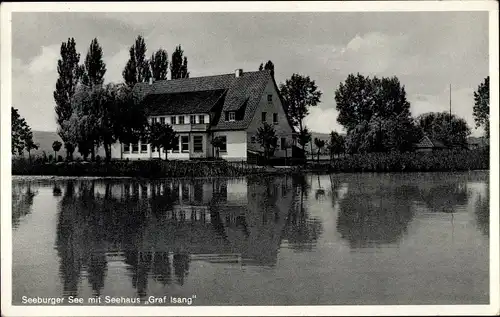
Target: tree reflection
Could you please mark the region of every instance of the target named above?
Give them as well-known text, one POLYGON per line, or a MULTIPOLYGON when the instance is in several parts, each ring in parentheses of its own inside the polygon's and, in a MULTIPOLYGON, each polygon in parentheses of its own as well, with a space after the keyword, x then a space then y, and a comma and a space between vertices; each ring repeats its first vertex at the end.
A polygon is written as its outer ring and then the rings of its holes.
POLYGON ((25 183, 13 184, 12 189, 12 227, 15 229, 19 227, 20 221, 21 218, 26 216, 32 212, 32 208, 34 200, 34 198, 38 193, 38 191, 32 189, 32 186, 30 182, 25 183))
POLYGON ((187 277, 189 270, 190 258, 188 254, 182 253, 177 253, 173 255, 173 261, 174 273, 176 277, 177 281, 180 285, 184 284, 185 277, 187 277))
POLYGON ((56 239, 56 247, 59 258, 59 271, 65 296, 77 296, 81 278, 84 272, 94 295, 100 295, 105 285, 109 262, 118 259, 126 264, 127 275, 138 295, 144 298, 148 292, 148 283, 154 281, 165 286, 173 283, 181 285, 186 284, 193 255, 198 255, 201 260, 206 255, 240 255, 243 263, 264 266, 275 265, 283 234, 297 250, 311 248, 321 233, 322 227, 320 221, 309 216, 304 205, 309 187, 304 178, 295 183, 289 177, 248 180, 233 188, 226 178, 200 183, 181 180, 143 183, 125 181, 118 183, 95 181, 69 181, 64 184, 62 197, 58 202, 58 219, 56 239), (294 196, 303 203, 294 207, 294 196))
POLYGON ((292 178, 292 185, 294 189, 293 205, 288 214, 285 228, 283 234, 284 238, 288 241, 289 246, 296 251, 301 251, 312 250, 323 230, 322 224, 320 220, 310 216, 304 201, 307 201, 308 193, 310 186, 305 175, 298 175, 292 178))
POLYGON ((486 183, 486 188, 485 192, 480 194, 475 203, 475 212, 476 222, 479 229, 485 237, 489 237, 490 215, 490 198, 489 200, 490 193, 489 188, 490 190, 489 179, 486 183))
POLYGON ((388 244, 397 243, 406 232, 409 223, 413 217, 413 212, 410 199, 408 194, 419 190, 415 187, 406 185, 401 186, 394 184, 377 184, 373 186, 361 184, 349 184, 348 192, 339 203, 339 213, 337 221, 337 229, 343 239, 347 240, 351 248, 359 248, 370 247, 374 244, 388 244))
POLYGON ((469 198, 469 192, 465 183, 453 183, 449 183, 433 184, 425 186, 421 186, 419 190, 419 197, 431 211, 436 212, 454 213, 459 206, 466 206, 469 198))

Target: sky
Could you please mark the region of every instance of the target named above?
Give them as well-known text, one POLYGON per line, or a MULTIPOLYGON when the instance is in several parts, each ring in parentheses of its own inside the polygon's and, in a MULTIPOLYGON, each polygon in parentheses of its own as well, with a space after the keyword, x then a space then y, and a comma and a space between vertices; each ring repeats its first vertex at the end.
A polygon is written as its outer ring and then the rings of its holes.
POLYGON ((257 70, 261 62, 274 61, 276 82, 282 83, 294 73, 310 76, 316 83, 323 94, 319 105, 311 109, 305 120, 307 127, 316 132, 345 131, 338 123, 334 97, 337 88, 351 72, 370 76, 397 76, 405 87, 413 116, 427 112, 449 111, 450 87, 453 113, 467 120, 473 136, 480 136, 484 131, 475 128, 472 112, 474 102, 473 93, 488 74, 488 12, 358 12, 208 13, 101 13, 39 12, 35 13, 15 12, 12 17, 12 102, 33 130, 56 131, 53 93, 57 77, 57 63, 61 43, 74 36, 82 64, 92 39, 97 38, 102 47, 107 70, 105 82, 122 82, 122 71, 128 59, 128 50, 139 34, 145 38, 149 56, 160 47, 168 51, 169 59, 176 45, 182 44, 191 77, 231 73, 238 68, 248 71, 257 70))

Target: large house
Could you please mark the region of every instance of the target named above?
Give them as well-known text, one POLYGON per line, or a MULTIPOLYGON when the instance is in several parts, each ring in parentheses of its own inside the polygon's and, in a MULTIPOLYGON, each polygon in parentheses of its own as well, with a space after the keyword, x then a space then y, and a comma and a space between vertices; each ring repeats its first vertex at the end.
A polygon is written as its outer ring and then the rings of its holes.
POLYGON ((138 84, 133 88, 147 111, 149 121, 170 124, 179 136, 177 145, 166 153, 162 150, 154 149, 147 143, 127 144, 116 144, 112 150, 112 158, 135 159, 165 158, 167 153, 169 159, 180 159, 184 160, 209 158, 217 155, 223 159, 236 161, 247 160, 248 153, 262 153, 262 149, 256 138, 258 129, 266 122, 274 127, 278 141, 278 145, 274 153, 275 157, 291 156, 291 149, 285 145, 292 145, 294 131, 285 112, 280 94, 275 81, 269 70, 246 72, 238 68, 234 73, 212 76, 167 80, 138 84), (221 136, 224 143, 217 154, 211 142, 214 138, 221 136))

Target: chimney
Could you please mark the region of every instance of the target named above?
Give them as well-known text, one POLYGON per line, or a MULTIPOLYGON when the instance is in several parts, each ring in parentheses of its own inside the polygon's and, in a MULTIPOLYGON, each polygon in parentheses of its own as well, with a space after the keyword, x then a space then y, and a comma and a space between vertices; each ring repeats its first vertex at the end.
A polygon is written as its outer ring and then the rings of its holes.
POLYGON ((149 85, 152 85, 153 83, 153 78, 151 78, 153 77, 149 78, 149 85))
POLYGON ((236 69, 235 72, 235 77, 237 78, 242 76, 243 74, 243 69, 236 69))

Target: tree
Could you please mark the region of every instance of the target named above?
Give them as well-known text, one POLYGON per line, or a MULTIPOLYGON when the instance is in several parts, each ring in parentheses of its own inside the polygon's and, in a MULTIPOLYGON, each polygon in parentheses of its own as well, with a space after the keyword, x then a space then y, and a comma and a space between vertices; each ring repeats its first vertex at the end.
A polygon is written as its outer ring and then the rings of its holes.
POLYGON ((104 81, 104 76, 106 72, 106 66, 102 59, 103 55, 102 49, 99 44, 97 38, 94 38, 91 43, 86 56, 83 68, 82 83, 87 86, 102 85, 104 81))
POLYGON ((308 107, 316 106, 320 101, 320 98, 322 94, 318 89, 314 81, 309 78, 309 76, 304 76, 297 74, 293 74, 291 78, 287 79, 285 83, 280 85, 280 92, 284 100, 287 114, 294 126, 299 127, 299 131, 303 131, 303 120, 309 113, 308 107))
POLYGON ((274 76, 274 65, 272 61, 270 60, 264 65, 262 62, 259 67, 259 71, 266 70, 270 70, 271 72, 271 76, 275 77, 274 76))
POLYGON ((311 140, 311 134, 307 128, 308 127, 304 127, 298 134, 298 138, 297 141, 304 151, 305 153, 305 147, 311 140))
POLYGON ((150 65, 152 74, 152 77, 156 80, 165 80, 167 79, 168 69, 168 55, 165 49, 160 49, 154 53, 151 57, 150 61, 150 65))
POLYGON ((257 140, 261 146, 264 150, 264 155, 267 161, 273 155, 276 148, 278 139, 274 127, 269 124, 264 122, 262 127, 259 127, 256 136, 257 140))
POLYGON ((335 154, 339 154, 344 152, 345 147, 344 143, 345 143, 344 137, 337 132, 333 130, 330 134, 330 139, 327 146, 330 154, 330 158, 332 161, 335 154))
POLYGON ((356 76, 352 74, 348 75, 345 83, 341 83, 335 93, 336 108, 339 112, 337 121, 345 127, 349 131, 365 121, 369 122, 374 115, 384 119, 389 119, 401 115, 405 115, 410 116, 410 103, 407 101, 405 89, 400 83, 398 77, 384 78, 380 79, 376 77, 372 78, 366 77, 358 73, 356 76))
POLYGON ((56 140, 56 141, 53 142, 52 147, 54 151, 54 157, 57 158, 57 152, 61 149, 62 145, 62 143, 61 142, 56 140))
POLYGON ((335 93, 336 108, 339 112, 337 121, 344 126, 347 131, 346 145, 349 153, 380 151, 384 151, 396 149, 402 151, 408 150, 419 136, 419 130, 411 117, 410 104, 407 100, 404 86, 402 86, 397 77, 384 78, 366 77, 358 73, 357 75, 349 74, 345 83, 341 83, 335 93))
POLYGON ((141 104, 139 99, 133 92, 131 87, 124 85, 117 85, 116 103, 113 116, 115 122, 115 134, 118 140, 122 143, 135 143, 141 139, 148 138, 149 126, 146 113, 147 109, 141 104))
POLYGON ((31 162, 31 151, 33 150, 37 150, 38 148, 38 144, 35 144, 33 140, 33 135, 31 130, 28 126, 28 129, 26 129, 23 131, 22 140, 23 138, 25 148, 28 153, 29 159, 31 162))
MULTIPOLYGON (((61 44, 60 53, 61 57, 58 61, 58 65, 57 69, 59 76, 56 83, 56 88, 53 94, 56 103, 55 110, 57 118, 57 122, 59 126, 58 133, 61 137, 64 143, 70 142, 66 137, 67 133, 62 128, 62 123, 70 118, 72 113, 71 100, 74 94, 82 73, 82 68, 79 66, 80 54, 76 52, 76 44, 74 38, 69 38, 68 41, 61 44)), ((65 146, 68 158, 72 157, 74 149, 74 146, 65 146)))
POLYGON ((420 115, 417 119, 418 124, 422 131, 424 133, 432 139, 439 140, 449 147, 458 146, 466 146, 467 142, 467 138, 470 134, 470 129, 465 120, 454 115, 451 115, 447 112, 441 112, 437 113, 431 112, 420 115))
POLYGON ((221 136, 216 136, 218 137, 214 137, 211 142, 212 146, 216 149, 216 157, 219 157, 219 152, 221 147, 224 145, 225 141, 223 137, 221 136))
POLYGON ((25 131, 29 128, 24 118, 21 117, 17 109, 11 106, 11 150, 12 154, 22 155, 25 147, 23 136, 25 135, 25 131))
POLYGON ((134 45, 131 46, 129 50, 129 59, 122 73, 125 82, 129 87, 133 87, 136 83, 147 82, 151 76, 150 68, 149 67, 149 63, 146 58, 146 52, 147 48, 143 37, 139 35, 136 40, 134 45))
POLYGON ((180 45, 178 46, 177 46, 173 54, 172 55, 172 60, 170 64, 170 67, 171 79, 189 78, 189 74, 187 64, 187 57, 183 56, 184 52, 181 47, 181 45, 180 45))
POLYGON ((151 127, 150 134, 150 143, 152 148, 157 148, 159 153, 159 157, 161 158, 161 153, 160 148, 163 148, 165 153, 165 160, 168 160, 168 151, 173 149, 178 143, 178 137, 170 124, 153 123, 151 127))
POLYGON ((315 137, 314 142, 317 148, 317 160, 319 163, 319 160, 320 152, 325 145, 325 141, 315 137))
POLYGON ((478 87, 477 91, 474 92, 474 99, 475 103, 473 109, 473 114, 476 125, 476 129, 481 126, 484 128, 486 137, 489 138, 489 75, 484 80, 478 87))

